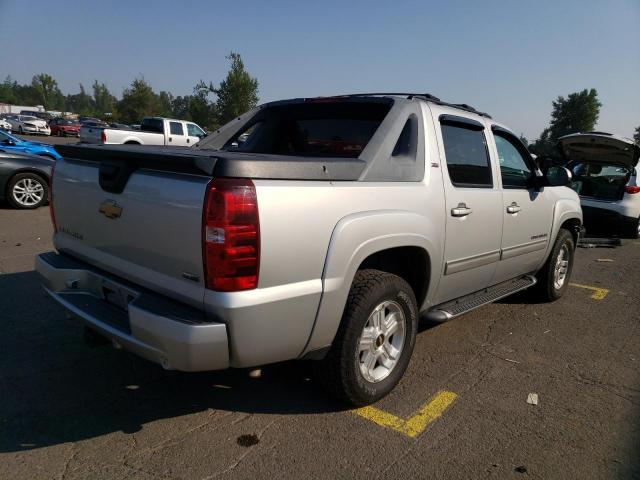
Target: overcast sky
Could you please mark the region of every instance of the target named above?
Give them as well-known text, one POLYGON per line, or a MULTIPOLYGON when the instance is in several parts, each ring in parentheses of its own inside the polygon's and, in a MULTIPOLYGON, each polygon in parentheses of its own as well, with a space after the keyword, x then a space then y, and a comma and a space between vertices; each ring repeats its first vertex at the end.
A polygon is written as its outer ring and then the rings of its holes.
POLYGON ((116 96, 136 77, 143 76, 157 90, 167 90, 176 95, 189 94, 199 79, 219 83, 229 67, 225 55, 231 50, 241 53, 248 71, 259 79, 261 101, 293 97, 372 91, 429 92, 447 101, 472 104, 534 140, 548 123, 553 98, 586 88, 597 88, 602 105, 598 129, 630 136, 640 123, 640 0, 480 1, 403 2, 345 1, 234 1, 80 1, 0 0, 0 78, 9 75, 20 82, 30 82, 32 75, 43 72, 53 75, 64 93, 77 93, 79 82, 89 88, 95 78, 106 83, 116 96))

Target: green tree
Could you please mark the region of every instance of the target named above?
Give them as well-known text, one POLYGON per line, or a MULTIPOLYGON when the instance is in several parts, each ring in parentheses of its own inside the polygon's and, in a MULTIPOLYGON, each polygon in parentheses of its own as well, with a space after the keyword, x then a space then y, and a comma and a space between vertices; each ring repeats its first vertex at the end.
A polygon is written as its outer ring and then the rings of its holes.
POLYGON ((154 92, 151 86, 142 78, 133 81, 130 87, 124 90, 122 98, 118 104, 118 118, 124 122, 129 123, 138 123, 146 116, 154 116, 159 114, 160 108, 160 103, 158 97, 154 92))
POLYGON ((165 117, 173 117, 173 103, 174 99, 173 95, 169 92, 164 91, 160 91, 158 97, 159 111, 159 115, 165 117))
POLYGON ((225 58, 231 60, 231 67, 226 77, 216 89, 210 87, 213 92, 217 95, 216 110, 218 120, 220 124, 224 124, 236 117, 256 106, 258 102, 258 80, 254 78, 246 71, 242 60, 240 54, 232 52, 225 58))
POLYGON ((633 138, 636 143, 636 144, 640 145, 640 126, 639 126, 637 127, 636 127, 633 138))
POLYGON ((216 108, 215 104, 210 97, 214 91, 212 85, 206 85, 204 81, 200 80, 194 88, 194 94, 189 97, 188 106, 188 114, 191 119, 192 120, 204 128, 212 129, 217 127, 216 108))
POLYGON ((64 97, 61 92, 56 81, 48 74, 41 73, 33 77, 31 86, 36 96, 36 103, 44 106, 48 110, 63 110, 65 106, 64 103, 64 97))
POLYGON ((192 120, 192 118, 189 113, 189 108, 191 96, 187 95, 183 96, 178 96, 173 99, 171 107, 172 107, 172 116, 179 119, 192 120))
POLYGON ((93 96, 95 115, 103 118, 107 112, 113 114, 117 101, 116 97, 112 95, 104 83, 99 83, 96 79, 92 85, 93 91, 93 96))
POLYGON ((553 107, 550 125, 541 134, 531 147, 532 151, 539 155, 554 155, 558 138, 572 133, 592 131, 596 126, 601 105, 595 89, 585 89, 579 92, 571 93, 566 97, 560 96, 552 103, 553 107))
POLYGON ((0 103, 16 104, 19 103, 15 91, 15 87, 17 86, 17 82, 13 81, 10 76, 7 76, 0 86, 0 103))
POLYGON ((82 83, 79 84, 80 92, 77 94, 66 96, 66 109, 73 112, 80 114, 80 115, 91 116, 95 115, 95 104, 94 100, 86 91, 82 83))
POLYGON ((526 146, 529 146, 529 142, 527 138, 521 133, 519 138, 522 143, 526 146))

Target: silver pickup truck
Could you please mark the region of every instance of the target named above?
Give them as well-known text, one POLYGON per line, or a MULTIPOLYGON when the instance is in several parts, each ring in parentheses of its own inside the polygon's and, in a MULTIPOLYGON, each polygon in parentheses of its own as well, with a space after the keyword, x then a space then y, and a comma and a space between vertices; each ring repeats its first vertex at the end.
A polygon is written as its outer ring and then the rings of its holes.
POLYGON ((324 98, 296 99, 265 104, 239 117, 192 148, 67 145, 56 147, 63 156, 53 173, 51 210, 56 251, 37 256, 36 265, 47 292, 92 331, 168 369, 193 371, 255 366, 292 359, 314 359, 320 381, 333 394, 355 405, 370 404, 388 393, 400 380, 410 360, 420 317, 440 322, 534 285, 539 296, 552 302, 567 289, 582 218, 578 195, 567 187, 571 174, 558 166, 541 173, 523 145, 509 129, 467 105, 452 105, 427 94, 364 94, 324 98))

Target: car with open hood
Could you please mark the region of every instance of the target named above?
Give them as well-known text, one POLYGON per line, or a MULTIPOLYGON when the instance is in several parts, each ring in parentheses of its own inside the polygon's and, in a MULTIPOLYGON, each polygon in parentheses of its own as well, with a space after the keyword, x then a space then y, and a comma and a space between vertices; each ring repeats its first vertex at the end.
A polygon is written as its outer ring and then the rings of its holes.
POLYGON ((559 148, 567 162, 567 166, 573 175, 572 188, 579 194, 584 217, 584 224, 588 231, 626 236, 632 238, 640 238, 640 186, 638 179, 640 148, 633 140, 618 135, 602 132, 587 132, 568 135, 560 138, 558 142, 559 148))

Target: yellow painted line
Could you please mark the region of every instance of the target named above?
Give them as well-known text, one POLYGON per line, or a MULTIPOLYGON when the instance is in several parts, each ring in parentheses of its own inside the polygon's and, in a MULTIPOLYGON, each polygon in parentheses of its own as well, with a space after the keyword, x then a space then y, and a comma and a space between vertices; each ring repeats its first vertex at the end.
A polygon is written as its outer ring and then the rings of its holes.
POLYGON ((592 299, 597 300, 602 300, 609 294, 609 289, 596 287, 582 284, 571 283, 568 285, 575 287, 590 290, 594 292, 591 296, 592 299))
POLYGON ((431 401, 427 403, 413 416, 406 420, 384 411, 370 406, 360 408, 351 411, 354 413, 381 426, 386 427, 413 438, 423 432, 428 425, 440 417, 444 412, 458 397, 455 393, 447 391, 440 391, 431 401))

